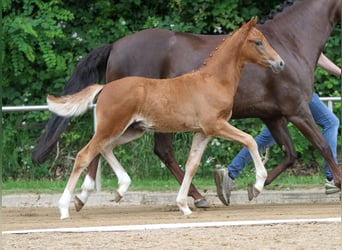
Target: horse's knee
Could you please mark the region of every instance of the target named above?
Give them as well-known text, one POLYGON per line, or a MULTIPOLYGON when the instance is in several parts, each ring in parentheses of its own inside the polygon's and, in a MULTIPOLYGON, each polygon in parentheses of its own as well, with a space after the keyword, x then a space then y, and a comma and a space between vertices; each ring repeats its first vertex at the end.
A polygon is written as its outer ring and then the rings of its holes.
POLYGON ((256 141, 255 140, 250 134, 246 134, 243 139, 244 141, 242 142, 243 146, 245 146, 249 151, 254 150, 258 150, 258 146, 256 141))

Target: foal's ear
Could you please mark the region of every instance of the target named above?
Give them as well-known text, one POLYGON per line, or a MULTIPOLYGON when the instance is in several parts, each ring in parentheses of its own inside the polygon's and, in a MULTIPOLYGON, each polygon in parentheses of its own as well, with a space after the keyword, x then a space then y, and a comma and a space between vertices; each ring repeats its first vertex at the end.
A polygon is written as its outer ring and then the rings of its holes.
POLYGON ((245 27, 249 30, 254 27, 255 27, 258 19, 257 17, 252 17, 249 22, 245 23, 244 21, 243 26, 245 27))
POLYGON ((249 22, 248 22, 250 27, 255 27, 257 23, 258 17, 256 16, 254 17, 252 17, 249 22))

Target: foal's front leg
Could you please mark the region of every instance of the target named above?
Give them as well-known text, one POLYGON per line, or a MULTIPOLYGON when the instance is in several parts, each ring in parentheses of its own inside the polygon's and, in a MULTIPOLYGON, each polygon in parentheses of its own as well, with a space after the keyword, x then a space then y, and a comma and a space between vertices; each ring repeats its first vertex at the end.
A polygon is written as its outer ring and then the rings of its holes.
POLYGON ((184 215, 189 215, 192 213, 188 206, 187 197, 192 180, 192 179, 196 172, 200 163, 201 158, 206 147, 211 137, 205 135, 202 131, 194 134, 191 148, 188 159, 186 164, 186 168, 184 177, 179 191, 176 200, 178 206, 184 215))
POLYGON ((222 120, 223 121, 218 122, 210 132, 211 135, 238 142, 244 146, 248 149, 254 162, 255 167, 256 171, 256 182, 249 192, 249 198, 250 200, 258 195, 263 189, 265 181, 267 177, 267 172, 263 164, 260 156, 258 150, 257 144, 252 136, 236 128, 227 122, 222 120))
MULTIPOLYGON (((154 151, 155 153, 167 167, 175 177, 181 186, 184 176, 184 171, 180 168, 175 158, 174 154, 174 150, 172 144, 172 134, 160 133, 155 133, 155 140, 154 151)), ((202 196, 194 185, 195 184, 191 184, 189 190, 188 196, 191 196, 194 200, 194 205, 199 208, 206 208, 210 207, 208 201, 202 196)))

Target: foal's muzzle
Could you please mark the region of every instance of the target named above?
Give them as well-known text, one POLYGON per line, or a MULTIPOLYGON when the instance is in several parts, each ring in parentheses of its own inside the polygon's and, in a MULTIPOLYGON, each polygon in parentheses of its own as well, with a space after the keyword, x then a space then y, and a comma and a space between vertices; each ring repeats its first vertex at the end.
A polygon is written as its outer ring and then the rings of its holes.
POLYGON ((284 70, 285 66, 285 64, 282 58, 280 56, 271 60, 269 60, 269 63, 271 67, 273 72, 278 73, 283 70, 284 70))

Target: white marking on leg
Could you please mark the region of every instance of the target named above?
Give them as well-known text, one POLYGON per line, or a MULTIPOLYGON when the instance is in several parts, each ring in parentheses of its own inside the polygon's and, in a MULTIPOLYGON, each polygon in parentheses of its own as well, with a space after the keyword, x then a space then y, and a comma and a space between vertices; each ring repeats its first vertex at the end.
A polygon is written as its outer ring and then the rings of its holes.
POLYGON ((194 134, 191 148, 188 159, 186 165, 186 169, 184 177, 179 191, 176 200, 178 206, 185 216, 190 215, 192 212, 188 206, 187 197, 192 179, 196 172, 198 168, 201 158, 206 147, 211 137, 207 136, 200 132, 194 134))
POLYGON ((97 144, 93 145, 93 141, 95 137, 93 137, 91 141, 83 148, 79 152, 77 155, 74 165, 67 184, 62 196, 59 201, 59 207, 61 216, 61 220, 69 217, 69 210, 68 212, 70 201, 71 201, 71 197, 74 191, 78 180, 83 170, 85 169, 98 153, 98 151, 97 150, 91 147, 96 147, 97 144))
MULTIPOLYGON (((180 189, 177 196, 176 201, 177 205, 181 211, 186 216, 191 214, 192 212, 188 206, 187 199, 187 197, 188 191, 190 187, 189 180, 189 176, 185 173, 180 189)), ((191 184, 191 181, 190 182, 191 184)))
POLYGON ((67 188, 66 188, 63 193, 59 201, 59 208, 61 216, 60 219, 64 219, 69 218, 69 207, 71 199, 71 195, 67 188))
POLYGON ((116 158, 113 153, 111 149, 106 149, 106 150, 102 152, 103 157, 105 158, 112 168, 116 175, 118 179, 118 181, 119 187, 117 191, 122 198, 128 189, 131 183, 131 179, 127 173, 116 158))
POLYGON ((257 145, 254 139, 251 137, 252 139, 249 144, 250 145, 248 149, 254 162, 255 167, 256 171, 256 182, 254 186, 254 188, 255 188, 260 192, 263 190, 264 184, 267 177, 267 172, 262 162, 261 158, 257 149, 257 145))
POLYGON ((77 196, 83 203, 84 204, 86 203, 89 196, 92 191, 94 190, 95 184, 94 180, 87 174, 81 188, 82 188, 82 190, 81 194, 77 196))
POLYGON ((125 170, 121 169, 117 169, 115 172, 118 178, 118 180, 119 188, 117 190, 119 194, 123 197, 124 195, 127 191, 131 183, 131 179, 125 170))

